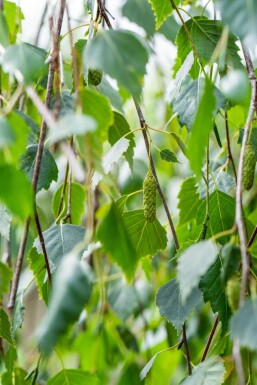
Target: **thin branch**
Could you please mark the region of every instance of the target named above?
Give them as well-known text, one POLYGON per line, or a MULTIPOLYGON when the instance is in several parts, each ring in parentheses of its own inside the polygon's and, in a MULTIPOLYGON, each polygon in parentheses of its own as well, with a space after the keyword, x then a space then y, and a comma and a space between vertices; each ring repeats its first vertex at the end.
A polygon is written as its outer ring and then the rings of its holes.
POLYGON ((210 334, 205 347, 204 352, 203 354, 200 362, 203 362, 206 358, 208 352, 212 341, 217 327, 219 322, 219 316, 216 317, 216 318, 210 334))
POLYGON ((42 27, 44 23, 45 18, 48 10, 49 4, 49 2, 47 1, 44 8, 41 18, 37 32, 34 42, 34 46, 35 44, 37 47, 39 39, 42 27))
POLYGON ((225 112, 225 123, 226 137, 228 152, 228 159, 231 163, 233 170, 236 183, 237 183, 237 174, 234 160, 232 154, 230 142, 229 131, 228 121, 228 117, 227 110, 225 112))
POLYGON ((8 304, 7 306, 10 311, 12 311, 14 307, 17 293, 18 289, 19 280, 22 267, 22 264, 25 251, 26 244, 30 222, 30 218, 28 218, 25 223, 23 234, 19 248, 16 265, 15 268, 14 277, 12 283, 10 295, 8 304))
POLYGON ((204 67, 204 66, 201 61, 195 45, 190 34, 190 31, 189 31, 185 22, 174 0, 170 0, 171 5, 177 14, 181 22, 188 39, 191 46, 193 52, 195 56, 198 59, 199 63, 199 64, 204 74, 206 75, 206 73, 204 67))
MULTIPOLYGON (((242 200, 242 191, 243 187, 242 182, 243 167, 246 148, 250 133, 251 125, 256 107, 257 90, 256 79, 251 58, 248 51, 242 46, 251 86, 251 100, 244 132, 241 151, 240 154, 238 172, 238 178, 236 190, 236 221, 240 243, 240 247, 242 258, 242 276, 240 294, 240 307, 242 307, 245 301, 245 296, 249 272, 250 268, 247 250, 246 237, 243 215, 242 200)), ((245 385, 245 378, 243 364, 240 351, 240 345, 238 340, 235 340, 233 346, 233 354, 239 382, 239 385, 245 385)))
POLYGON ((39 239, 43 254, 45 262, 48 278, 50 284, 50 286, 52 282, 51 271, 50 267, 47 253, 45 243, 41 226, 38 214, 36 207, 34 209, 34 216, 38 234, 39 235, 39 239))
POLYGON ((249 263, 244 225, 242 205, 242 179, 244 160, 247 142, 249 137, 252 120, 254 115, 255 107, 255 103, 257 91, 256 84, 256 78, 249 53, 243 48, 245 59, 249 73, 249 77, 251 85, 252 92, 251 96, 251 100, 244 132, 241 151, 240 154, 238 170, 238 178, 236 190, 236 222, 238 229, 242 259, 242 278, 240 296, 240 307, 244 304, 247 282, 249 270, 249 263))
POLYGON ((180 247, 175 228, 169 211, 167 203, 160 185, 158 178, 153 160, 151 155, 148 150, 150 150, 148 137, 145 129, 147 127, 145 119, 141 109, 134 97, 134 102, 142 130, 143 135, 147 152, 149 155, 150 164, 152 172, 155 178, 157 185, 157 189, 161 198, 164 209, 166 213, 173 237, 174 243, 176 249, 177 251, 180 247))
POLYGON ((106 12, 106 10, 102 0, 97 0, 98 5, 100 13, 100 14, 106 23, 109 29, 112 29, 112 26, 108 16, 106 12))
POLYGON ((257 234, 257 226, 256 226, 253 231, 247 244, 247 249, 250 248, 254 241, 257 234))
MULTIPOLYGON (((151 157, 149 142, 146 130, 147 126, 143 113, 139 104, 133 95, 132 95, 142 131, 145 144, 150 163, 151 169, 156 181, 158 191, 164 207, 172 233, 176 250, 178 250, 180 247, 175 228, 169 211, 168 206, 160 185, 156 171, 152 156, 151 157)), ((186 327, 184 322, 182 329, 183 337, 183 343, 185 347, 186 357, 189 376, 192 374, 191 363, 190 355, 188 345, 186 333, 186 327)), ((112 26, 108 16, 105 10, 102 0, 97 0, 100 12, 110 30, 112 26)))
POLYGON ((243 364, 240 352, 240 344, 238 340, 235 340, 233 346, 233 355, 235 363, 237 373, 239 382, 237 383, 240 385, 245 385, 245 376, 244 371, 243 364))
MULTIPOLYGON (((12 311, 14 307, 16 298, 22 265, 23 260, 25 252, 26 242, 27 240, 30 222, 30 218, 28 218, 25 223, 23 235, 20 245, 17 259, 14 277, 12 284, 9 301, 8 304, 8 308, 12 311)), ((47 128, 47 122, 43 119, 41 128, 36 157, 32 183, 33 190, 36 191, 42 159, 47 128)), ((45 105, 47 111, 50 106, 50 102, 53 90, 54 75, 56 67, 56 62, 51 61, 48 74, 47 90, 46 94, 45 105)), ((55 33, 55 39, 59 41, 64 12, 66 3, 66 0, 60 0, 60 7, 57 19, 57 23, 55 33)), ((47 253, 43 256, 47 257, 47 253)), ((47 262, 46 267, 49 266, 47 262)), ((43 237, 42 242, 44 243, 43 237)), ((58 57, 58 51, 57 54, 58 57)))
POLYGON ((183 343, 185 347, 186 358, 187 362, 188 372, 190 376, 192 373, 191 363, 189 350, 188 345, 186 333, 186 329, 185 322, 182 327, 183 343))

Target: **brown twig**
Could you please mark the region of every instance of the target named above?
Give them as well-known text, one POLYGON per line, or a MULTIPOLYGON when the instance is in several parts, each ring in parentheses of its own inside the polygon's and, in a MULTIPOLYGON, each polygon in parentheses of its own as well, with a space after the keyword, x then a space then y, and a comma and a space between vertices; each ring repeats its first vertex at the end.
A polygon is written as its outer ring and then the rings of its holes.
POLYGON ((203 354, 200 362, 203 362, 206 358, 208 352, 212 341, 217 327, 219 322, 219 316, 216 317, 216 318, 210 334, 205 347, 204 352, 203 354))
POLYGON ((100 13, 102 17, 106 23, 109 29, 112 29, 112 26, 108 16, 106 12, 105 7, 102 0, 97 0, 98 5, 100 13))
POLYGON ((158 178, 153 160, 151 155, 149 151, 150 150, 148 137, 146 131, 146 127, 147 127, 145 119, 141 109, 134 97, 134 102, 142 130, 143 135, 146 148, 147 152, 149 155, 150 164, 152 172, 155 178, 157 185, 157 189, 161 198, 164 209, 166 213, 173 237, 174 243, 177 251, 180 247, 175 228, 169 211, 167 203, 160 185, 158 178))
POLYGON ((229 131, 228 121, 228 117, 227 110, 225 112, 225 123, 226 137, 228 152, 228 161, 230 161, 232 166, 236 183, 237 183, 237 174, 234 160, 232 154, 230 142, 229 131))
POLYGON ((18 289, 19 280, 22 267, 22 264, 25 251, 26 244, 30 222, 30 218, 28 218, 25 223, 23 234, 20 244, 15 268, 14 277, 12 283, 10 295, 8 305, 7 304, 8 308, 11 312, 14 307, 17 293, 18 289))
MULTIPOLYGON (((8 307, 12 312, 15 303, 18 287, 22 266, 28 234, 30 222, 30 218, 28 218, 25 223, 23 234, 20 245, 17 259, 14 277, 12 284, 9 301, 8 303, 8 307)), ((47 125, 44 118, 41 127, 37 151, 34 170, 32 182, 32 187, 35 193, 39 177, 40 168, 42 160, 45 140, 47 129, 47 125)), ((45 105, 47 109, 50 107, 50 102, 53 90, 54 76, 55 71, 56 67, 56 63, 52 60, 50 64, 48 75, 47 89, 46 94, 45 105)), ((60 7, 57 19, 57 23, 55 33, 55 39, 59 41, 64 12, 65 8, 66 0, 60 0, 60 7)), ((47 254, 44 254, 45 258, 47 258, 47 254)), ((42 242, 44 243, 43 237, 42 242)))
POLYGON ((47 252, 45 244, 42 230, 38 214, 36 207, 34 209, 34 216, 38 234, 39 235, 39 239, 42 250, 43 256, 44 256, 45 264, 47 272, 48 278, 50 284, 51 286, 52 279, 51 275, 51 271, 48 258, 47 252))
POLYGON ((256 226, 253 231, 247 244, 247 249, 250 248, 254 241, 257 234, 257 226, 256 226))
POLYGON ((191 363, 189 350, 188 345, 186 331, 186 329, 185 322, 182 327, 183 343, 185 347, 186 358, 188 370, 188 374, 191 375, 192 373, 191 363))

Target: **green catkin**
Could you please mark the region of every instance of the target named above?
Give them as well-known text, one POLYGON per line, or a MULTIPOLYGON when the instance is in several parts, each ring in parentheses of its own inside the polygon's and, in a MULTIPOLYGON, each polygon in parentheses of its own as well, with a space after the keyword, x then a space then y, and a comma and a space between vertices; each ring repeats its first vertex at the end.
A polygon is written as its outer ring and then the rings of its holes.
POLYGON ((245 190, 249 190, 252 188, 254 180, 255 169, 256 159, 255 152, 251 144, 247 144, 246 147, 244 163, 243 168, 243 173, 242 178, 243 186, 245 190))
POLYGON ((103 74, 101 71, 94 69, 89 69, 88 74, 88 80, 89 84, 96 86, 98 86, 101 82, 103 74))
POLYGON ((149 222, 153 222, 155 220, 156 216, 156 194, 157 186, 156 181, 151 171, 149 170, 144 180, 143 187, 143 195, 144 215, 145 219, 149 222))
POLYGON ((232 311, 234 312, 238 309, 239 305, 240 295, 240 283, 237 278, 230 278, 232 279, 228 280, 226 287, 226 293, 229 305, 232 311))

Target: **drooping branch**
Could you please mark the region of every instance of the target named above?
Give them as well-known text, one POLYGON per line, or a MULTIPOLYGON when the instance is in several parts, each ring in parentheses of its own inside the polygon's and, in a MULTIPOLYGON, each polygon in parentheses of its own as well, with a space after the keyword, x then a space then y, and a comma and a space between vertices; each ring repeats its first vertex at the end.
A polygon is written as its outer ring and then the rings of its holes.
MULTIPOLYGON (((238 170, 238 177, 236 191, 236 223, 238 230, 242 260, 242 276, 240 292, 240 307, 242 307, 245 301, 246 290, 249 272, 250 268, 249 263, 249 259, 247 251, 247 246, 243 214, 242 201, 242 189, 243 191, 242 179, 244 162, 246 147, 250 133, 251 125, 256 107, 257 89, 256 78, 251 58, 249 52, 243 47, 244 56, 251 86, 251 97, 249 109, 244 131, 241 151, 240 154, 238 170)), ((239 385, 245 385, 245 378, 244 371, 240 349, 240 345, 238 340, 235 340, 233 346, 233 354, 239 382, 239 385)))
MULTIPOLYGON (((45 108, 49 110, 51 97, 53 92, 54 76, 56 68, 56 60, 58 60, 59 45, 59 41, 63 19, 66 2, 66 0, 60 0, 60 6, 58 14, 57 19, 56 27, 54 35, 54 45, 52 53, 53 53, 49 68, 47 85, 47 89, 45 101, 45 108), (54 56, 57 59, 53 60, 54 56)), ((12 311, 14 307, 16 298, 22 265, 24 257, 30 222, 30 218, 28 218, 25 223, 23 234, 20 245, 15 269, 14 278, 12 284, 8 306, 8 308, 12 311)), ((43 119, 40 131, 39 141, 38 144, 34 170, 32 181, 32 187, 35 193, 36 191, 43 154, 44 146, 47 130, 47 122, 43 119)), ((38 216, 37 216, 35 212, 35 221, 40 225, 36 227, 39 231, 39 236, 41 236, 41 243, 45 244, 44 241, 38 216)), ((48 277, 51 277, 50 272, 46 250, 44 247, 44 254, 46 266, 48 273, 48 277)))
MULTIPOLYGON (((146 149, 147 153, 149 157, 151 169, 156 181, 157 185, 157 189, 159 193, 164 208, 166 213, 173 237, 174 244, 177 251, 180 247, 178 239, 174 225, 170 214, 166 200, 159 182, 155 167, 150 151, 149 142, 146 130, 147 126, 142 110, 139 104, 134 96, 132 95, 137 113, 142 131, 146 149)), ((192 373, 191 362, 186 333, 186 327, 184 322, 182 329, 183 341, 185 349, 188 371, 189 375, 193 374, 192 373)), ((107 14, 104 6, 102 0, 97 0, 100 12, 107 25, 109 29, 113 29, 111 23, 107 14)))
POLYGON ((240 154, 238 170, 238 177, 236 191, 236 222, 238 229, 242 259, 242 278, 240 296, 240 306, 242 306, 244 302, 245 298, 245 294, 249 270, 249 261, 247 251, 247 245, 244 225, 242 205, 242 179, 243 169, 246 147, 249 138, 251 125, 253 118, 255 110, 255 104, 257 92, 256 79, 251 59, 249 54, 244 48, 243 50, 245 59, 248 71, 250 83, 251 83, 251 98, 250 105, 244 131, 241 150, 240 154))

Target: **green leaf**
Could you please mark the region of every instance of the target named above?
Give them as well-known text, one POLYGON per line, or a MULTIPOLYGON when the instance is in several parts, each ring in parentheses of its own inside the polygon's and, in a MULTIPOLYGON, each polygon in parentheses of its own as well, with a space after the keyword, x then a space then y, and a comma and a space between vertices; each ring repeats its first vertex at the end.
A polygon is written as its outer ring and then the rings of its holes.
MULTIPOLYGON (((81 185, 75 182, 71 182, 71 213, 72 223, 76 225, 80 225, 82 216, 84 212, 84 208, 86 193, 85 188, 81 185)), ((67 184, 66 186, 63 199, 62 204, 60 208, 60 213, 58 214, 60 202, 61 202, 62 192, 65 184, 62 184, 55 193, 53 197, 52 206, 52 210, 55 218, 59 217, 59 220, 66 216, 68 205, 69 186, 67 184)))
POLYGON ((201 171, 205 154, 205 150, 208 143, 209 135, 213 127, 213 114, 215 110, 216 100, 214 93, 214 87, 212 83, 206 78, 204 93, 201 99, 194 122, 192 129, 191 136, 188 143, 188 149, 187 151, 190 164, 192 170, 199 176, 201 175, 201 171))
POLYGON ((100 385, 100 383, 98 379, 95 375, 83 370, 79 369, 64 369, 58 373, 53 377, 51 379, 47 381, 46 385, 96 385, 100 385))
MULTIPOLYGON (((185 25, 190 34, 191 38, 199 57, 203 61, 208 63, 211 59, 214 52, 221 38, 224 26, 219 20, 210 20, 206 18, 194 17, 186 22, 185 25)), ((238 54, 239 49, 236 43, 237 39, 235 35, 229 34, 225 53, 221 51, 220 55, 225 56, 227 66, 235 68, 243 68, 240 57, 238 54)), ((178 46, 178 55, 183 63, 192 49, 186 32, 184 26, 181 26, 177 36, 176 42, 178 46)), ((223 63, 220 63, 222 71, 224 67, 223 63)))
POLYGON ((42 254, 38 254, 37 249, 33 247, 30 252, 28 257, 30 270, 32 271, 34 276, 36 279, 36 283, 38 288, 39 296, 39 297, 44 299, 44 300, 47 304, 49 301, 50 289, 48 280, 46 278, 46 270, 44 258, 42 254))
POLYGON ((123 216, 126 229, 128 233, 138 257, 141 258, 147 256, 153 256, 160 250, 164 250, 167 245, 167 237, 165 229, 161 225, 157 219, 150 223, 144 218, 144 214, 143 210, 135 210, 131 211, 125 212, 123 216))
POLYGON ((7 73, 15 76, 19 82, 24 82, 25 84, 29 84, 38 77, 43 70, 45 66, 46 55, 46 51, 35 46, 25 43, 14 45, 7 47, 2 59, 2 65, 3 71, 7 73))
POLYGON ((27 115, 23 112, 19 110, 15 110, 15 114, 22 118, 23 120, 30 129, 30 132, 28 136, 28 144, 35 144, 37 143, 40 130, 40 128, 38 124, 29 116, 27 115))
POLYGON ((245 301, 244 305, 234 314, 231 320, 231 336, 233 339, 237 339, 242 347, 246 347, 252 350, 257 350, 257 337, 256 333, 257 323, 257 299, 253 298, 245 301))
POLYGON ((6 370, 1 377, 1 385, 13 385, 13 375, 15 368, 15 362, 17 359, 17 352, 15 347, 13 346, 15 345, 10 345, 6 353, 5 360, 5 364, 6 370))
POLYGON ((0 337, 1 337, 6 340, 6 341, 12 345, 14 342, 11 335, 11 327, 10 322, 8 316, 2 308, 0 310, 0 337))
POLYGON ((118 381, 117 385, 132 385, 130 384, 137 385, 142 385, 142 383, 140 377, 140 372, 138 367, 137 364, 132 362, 131 364, 125 366, 125 369, 124 369, 122 374, 118 381))
MULTIPOLYGON (((51 270, 53 273, 63 257, 65 255, 72 251, 76 245, 84 240, 85 234, 85 229, 86 228, 70 224, 62 224, 60 225, 56 225, 43 232, 43 236, 51 270)), ((39 238, 37 238, 34 243, 38 253, 42 255, 42 250, 39 238)))
POLYGON ((115 30, 98 32, 91 42, 87 47, 84 60, 84 65, 85 69, 90 67, 95 68, 99 68, 116 80, 123 86, 131 92, 137 98, 141 95, 142 79, 146 72, 146 66, 148 59, 148 52, 142 40, 135 34, 129 31, 122 30, 116 31, 115 30))
POLYGON ((113 164, 118 162, 121 157, 127 150, 129 146, 129 140, 125 138, 121 138, 116 142, 104 157, 102 163, 105 174, 108 174, 111 170, 113 164))
POLYGON ((133 22, 143 28, 146 32, 148 36, 153 36, 153 35, 155 31, 155 19, 150 5, 147 0, 128 0, 123 6, 122 11, 122 15, 126 17, 132 22, 133 22))
POLYGON ((87 88, 81 93, 83 105, 83 113, 84 113, 90 116, 95 120, 97 124, 97 129, 96 127, 97 133, 95 134, 99 135, 102 140, 107 140, 107 134, 109 126, 113 123, 113 112, 109 100, 104 96, 87 88))
MULTIPOLYGON (((203 95, 207 85, 208 89, 212 88, 211 87, 210 83, 205 83, 204 79, 200 78, 199 79, 188 81, 189 80, 184 81, 180 90, 174 102, 173 107, 173 111, 178 113, 179 122, 181 126, 185 125, 188 131, 191 131, 194 124, 195 123, 198 110, 199 110, 200 102, 204 102, 203 95)), ((224 107, 224 100, 222 95, 220 91, 214 86, 215 104, 215 109, 213 109, 213 116, 217 113, 219 109, 224 107)), ((213 90, 210 96, 211 101, 213 104, 213 90)), ((207 98, 206 104, 210 100, 207 98)), ((202 127, 202 121, 201 124, 202 127)))
POLYGON ((225 292, 225 287, 222 281, 223 269, 224 271, 220 258, 215 263, 200 280, 199 288, 203 293, 204 301, 206 302, 210 301, 211 307, 214 314, 217 313, 219 314, 219 318, 222 323, 222 332, 221 337, 226 333, 228 326, 229 320, 231 316, 231 312, 228 304, 225 292))
POLYGON ((114 88, 109 81, 105 78, 103 78, 101 82, 96 88, 100 93, 108 98, 112 106, 118 111, 122 113, 123 111, 123 103, 120 95, 117 89, 114 88))
POLYGON ((207 272, 210 267, 215 261, 217 257, 218 251, 215 243, 210 240, 199 242, 190 246, 179 256, 177 272, 177 277, 180 285, 182 302, 183 301, 184 303, 191 293, 192 289, 198 286, 201 277, 207 272))
POLYGON ((9 42, 8 29, 7 23, 5 15, 3 11, 0 11, 0 44, 4 47, 6 47, 7 46, 9 42))
POLYGON ((256 23, 257 15, 257 3, 254 1, 239 0, 235 0, 232 2, 228 0, 216 0, 220 8, 221 16, 222 20, 229 25, 231 31, 241 39, 244 39, 246 46, 250 44, 252 46, 256 45, 257 41, 257 27, 256 23))
POLYGON ((8 292, 10 288, 10 284, 12 276, 12 271, 7 265, 0 261, 0 297, 2 297, 2 295, 8 292))
POLYGON ((67 254, 62 260, 54 277, 52 293, 48 312, 45 319, 40 326, 37 336, 39 345, 41 350, 45 355, 49 355, 58 341, 59 337, 65 333, 69 324, 70 324, 77 320, 85 305, 89 300, 92 288, 91 281, 91 275, 88 269, 83 262, 79 261, 76 255, 72 254, 67 254))
POLYGON ((21 13, 21 8, 14 3, 10 1, 5 0, 4 6, 4 10, 7 23, 8 27, 10 43, 12 44, 16 41, 17 35, 17 33, 21 32, 21 23, 24 18, 22 11, 21 13))
POLYGON ((156 353, 144 367, 141 372, 140 375, 141 380, 142 380, 146 377, 153 365, 155 360, 162 352, 157 352, 159 353, 156 353))
POLYGON ((68 113, 58 120, 58 122, 54 126, 50 127, 49 134, 49 140, 51 144, 70 137, 74 135, 82 135, 96 130, 96 123, 94 119, 90 116, 85 115, 78 113, 68 113))
MULTIPOLYGON (((208 223, 208 227, 206 236, 209 237, 214 235, 220 232, 231 229, 233 227, 235 219, 235 199, 224 193, 216 189, 209 197, 209 203, 210 217, 208 223)), ((197 215, 197 223, 199 224, 203 223, 205 219, 206 209, 206 199, 201 204, 198 210, 197 215)), ((229 240, 229 236, 223 236, 217 240, 222 244, 226 244, 229 240)))
MULTIPOLYGON (((59 116, 62 117, 66 116, 64 115, 69 115, 75 113, 76 101, 74 95, 71 95, 70 91, 68 90, 63 90, 60 94, 60 101, 59 99, 60 107, 59 116)), ((55 96, 53 95, 51 99, 50 105, 50 109, 53 110, 54 110, 54 108, 56 100, 55 96)))
POLYGON ((12 217, 11 215, 5 206, 0 203, 0 235, 4 237, 9 241, 10 239, 10 232, 12 217))
POLYGON ((10 144, 9 143, 8 149, 9 157, 7 158, 8 162, 12 162, 14 164, 19 165, 19 161, 20 157, 26 150, 26 148, 28 144, 28 139, 30 135, 31 131, 27 121, 26 122, 22 116, 21 118, 21 114, 17 114, 17 112, 11 112, 8 116, 8 121, 12 129, 15 139, 15 141, 10 144))
POLYGON ((129 138, 129 146, 127 150, 124 155, 129 164, 129 165, 132 170, 133 166, 133 160, 134 150, 135 144, 134 135, 132 132, 131 135, 126 135, 130 132, 130 128, 128 123, 123 115, 119 113, 115 112, 114 113, 114 123, 109 128, 108 136, 108 140, 111 145, 114 145, 119 139, 125 135, 128 140, 129 138))
POLYGON ((180 288, 179 284, 176 279, 173 279, 161 287, 158 291, 156 298, 156 304, 159 309, 161 316, 165 317, 176 328, 178 332, 180 332, 183 324, 192 310, 196 307, 202 298, 202 295, 199 289, 196 287, 191 291, 189 296, 187 297, 186 302, 182 302, 180 288))
POLYGON ((134 287, 125 284, 120 280, 116 280, 113 284, 109 285, 108 290, 108 302, 116 315, 124 322, 130 317, 139 306, 139 299, 137 298, 137 294, 134 287))
POLYGON ((0 198, 5 205, 9 208, 12 213, 16 215, 22 220, 29 216, 32 212, 32 205, 33 199, 31 186, 25 175, 21 171, 17 170, 14 166, 8 165, 0 166, 0 177, 1 181, 0 198), (18 185, 18 190, 16 189, 18 185))
MULTIPOLYGON (((160 27, 167 18, 171 14, 173 10, 170 0, 147 0, 151 3, 156 19, 156 29, 159 29, 160 27)), ((178 4, 179 2, 178 0, 174 0, 175 4, 178 4)))
POLYGON ((129 236, 127 229, 125 225, 125 221, 120 210, 115 203, 112 203, 108 212, 106 216, 102 221, 99 226, 97 233, 97 237, 102 243, 106 251, 110 252, 111 256, 116 263, 120 266, 126 275, 128 279, 132 279, 134 274, 138 259, 137 253, 133 243, 129 236))
POLYGON ((215 357, 211 357, 198 365, 194 368, 192 376, 189 376, 180 383, 182 385, 220 385, 224 383, 225 368, 223 362, 220 358, 215 357))
POLYGON ((184 143, 176 133, 172 132, 170 132, 170 133, 172 137, 176 142, 179 147, 185 156, 186 156, 186 147, 184 143))
MULTIPOLYGON (((210 194, 218 190, 226 194, 234 194, 236 185, 235 180, 226 172, 222 170, 218 170, 220 171, 214 171, 210 172, 209 179, 209 186, 208 190, 210 194)), ((199 181, 198 194, 199 192, 201 198, 206 198, 206 185, 205 181, 201 180, 199 181)))
POLYGON ((182 225, 196 218, 197 211, 199 207, 200 203, 199 194, 197 193, 196 178, 194 177, 190 177, 186 179, 182 183, 178 197, 179 199, 178 207, 180 211, 179 218, 179 225, 182 225))
POLYGON ((18 293, 17 297, 16 295, 16 300, 15 305, 12 316, 12 335, 14 339, 15 337, 16 332, 20 327, 21 329, 24 319, 25 307, 23 303, 23 293, 18 293))
MULTIPOLYGON (((58 170, 57 166, 53 157, 49 151, 45 146, 43 152, 38 181, 36 190, 37 192, 43 189, 48 190, 52 181, 57 181, 58 175, 58 170)), ((20 167, 25 174, 32 183, 34 171, 38 146, 33 144, 28 146, 25 154, 23 154, 20 160, 20 167)))
POLYGON ((162 160, 168 162, 177 163, 175 162, 179 163, 179 161, 178 161, 176 156, 173 152, 168 149, 163 149, 165 150, 161 150, 160 155, 162 160))
POLYGON ((7 119, 3 117, 0 117, 0 149, 1 149, 12 144, 13 143, 15 139, 15 135, 13 131, 12 127, 7 119))

